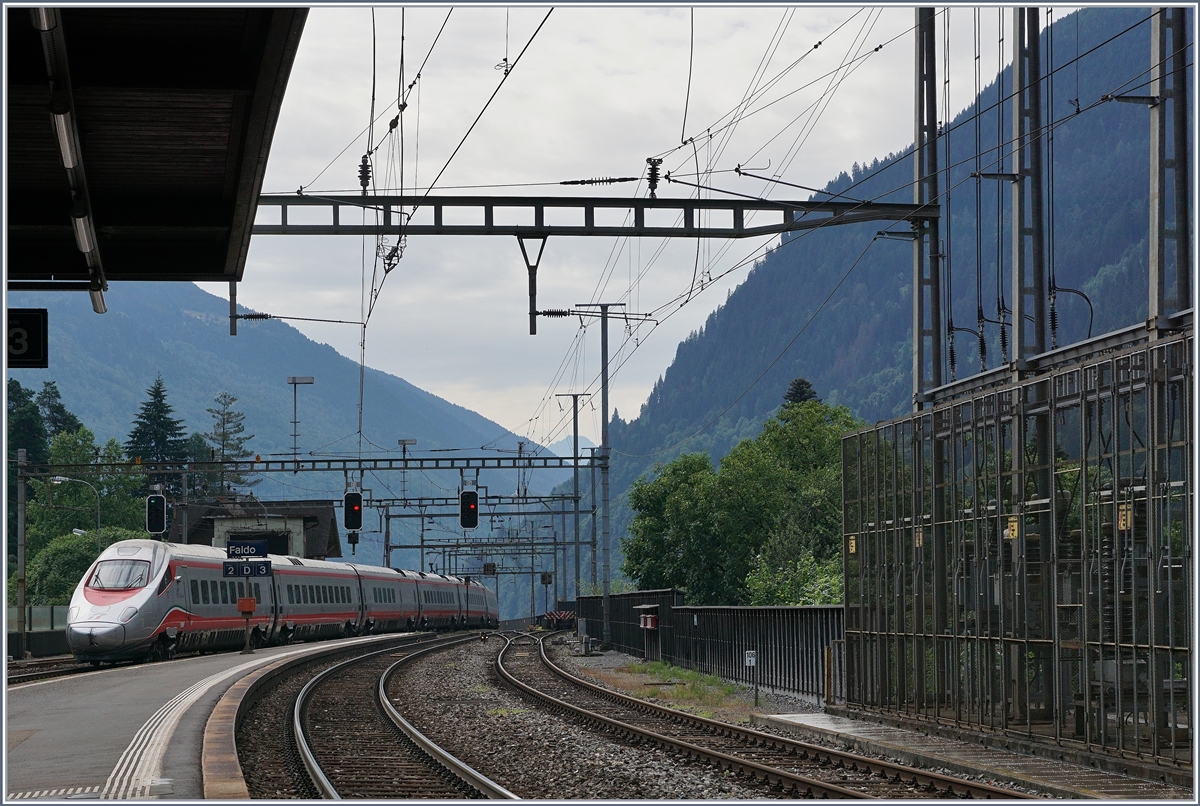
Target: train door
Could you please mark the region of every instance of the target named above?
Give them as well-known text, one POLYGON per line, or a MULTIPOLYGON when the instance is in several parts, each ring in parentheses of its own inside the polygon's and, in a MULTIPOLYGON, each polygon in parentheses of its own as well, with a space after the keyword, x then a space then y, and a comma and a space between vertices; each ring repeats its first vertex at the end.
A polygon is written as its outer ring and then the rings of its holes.
POLYGON ((169 608, 173 611, 170 618, 171 626, 181 629, 187 629, 190 620, 191 610, 188 589, 188 566, 180 564, 169 569, 169 573, 174 574, 171 584, 173 589, 170 595, 170 603, 169 608))

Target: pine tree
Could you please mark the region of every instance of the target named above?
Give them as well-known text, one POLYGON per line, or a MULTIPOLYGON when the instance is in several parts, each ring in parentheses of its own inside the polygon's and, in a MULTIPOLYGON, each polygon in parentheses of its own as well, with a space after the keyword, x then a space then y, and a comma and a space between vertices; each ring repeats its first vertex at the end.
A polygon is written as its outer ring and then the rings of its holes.
POLYGON ((810 400, 818 400, 810 382, 802 377, 798 377, 791 381, 784 398, 786 403, 801 403, 810 400))
POLYGON ((160 375, 147 391, 149 398, 141 407, 126 445, 126 451, 131 458, 139 458, 144 462, 178 461, 185 458, 185 431, 182 420, 172 418, 174 408, 166 401, 167 393, 162 379, 160 375))
POLYGON ((65 407, 61 400, 61 396, 55 381, 45 381, 41 392, 37 395, 36 402, 42 416, 49 437, 52 438, 60 433, 67 432, 72 433, 78 431, 83 425, 79 419, 65 407))
MULTIPOLYGON (((222 391, 214 399, 215 407, 206 409, 213 418, 213 431, 203 435, 213 447, 220 462, 233 461, 247 458, 252 455, 246 445, 255 435, 245 435, 244 413, 234 410, 233 405, 238 399, 226 391, 222 391)), ((254 486, 261 479, 249 479, 242 475, 222 473, 220 484, 222 490, 231 490, 233 485, 254 486)))

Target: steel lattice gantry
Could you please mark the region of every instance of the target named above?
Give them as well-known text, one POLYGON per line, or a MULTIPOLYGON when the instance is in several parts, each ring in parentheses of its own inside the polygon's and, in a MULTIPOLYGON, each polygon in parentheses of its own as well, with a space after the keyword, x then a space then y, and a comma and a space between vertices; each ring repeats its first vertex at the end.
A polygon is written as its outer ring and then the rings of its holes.
POLYGON ((1192 337, 1190 333, 1098 357, 1007 388, 988 389, 849 436, 843 442, 847 702, 903 717, 1021 735, 1039 741, 1181 765, 1191 763, 1193 532, 1192 337))
POLYGON ((939 205, 749 199, 450 196, 324 196, 277 194, 259 197, 259 216, 253 228, 254 235, 506 235, 532 239, 553 236, 743 238, 843 224, 883 220, 922 220, 938 217, 939 205), (674 224, 656 217, 661 211, 674 218, 674 224), (756 215, 770 219, 751 226, 751 219, 756 215), (700 223, 711 216, 717 223, 700 223))

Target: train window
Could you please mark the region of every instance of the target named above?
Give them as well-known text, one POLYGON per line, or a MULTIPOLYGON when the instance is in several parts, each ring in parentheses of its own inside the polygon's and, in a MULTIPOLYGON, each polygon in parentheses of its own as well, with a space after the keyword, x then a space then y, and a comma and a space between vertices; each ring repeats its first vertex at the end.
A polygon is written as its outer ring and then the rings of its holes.
POLYGON ((254 590, 254 597, 257 603, 261 603, 262 601, 260 583, 256 582, 253 584, 254 590))
POLYGON ((307 587, 303 585, 299 586, 300 593, 301 603, 305 604, 309 604, 307 587))
MULTIPOLYGON (((241 581, 236 582, 237 594, 237 598, 245 598, 245 583, 241 581)), ((230 586, 231 600, 233 597, 233 587, 235 583, 231 582, 230 586)))
POLYGON ((331 603, 332 599, 329 586, 322 586, 323 603, 331 603))
POLYGON ((218 603, 218 584, 216 580, 210 580, 209 583, 211 591, 211 597, 213 605, 218 603))
POLYGON ((309 601, 314 604, 318 602, 317 601, 315 590, 315 586, 311 585, 308 585, 309 601))
POLYGON ((347 589, 343 586, 339 586, 339 601, 342 603, 348 603, 347 589))
POLYGON ((219 583, 220 589, 221 604, 229 604, 229 599, 228 584, 224 579, 219 583))
POLYGON ((195 605, 200 604, 200 598, 199 585, 197 580, 194 579, 190 581, 191 583, 191 592, 192 604, 195 605))
POLYGON ((202 580, 200 584, 203 604, 210 604, 209 590, 208 586, 207 581, 202 580))
POLYGON ((286 586, 288 601, 289 604, 294 604, 294 597, 293 588, 290 584, 286 586))
POLYGON ((144 587, 149 583, 150 563, 142 560, 106 560, 97 564, 96 568, 88 582, 87 587, 98 589, 127 589, 144 587))

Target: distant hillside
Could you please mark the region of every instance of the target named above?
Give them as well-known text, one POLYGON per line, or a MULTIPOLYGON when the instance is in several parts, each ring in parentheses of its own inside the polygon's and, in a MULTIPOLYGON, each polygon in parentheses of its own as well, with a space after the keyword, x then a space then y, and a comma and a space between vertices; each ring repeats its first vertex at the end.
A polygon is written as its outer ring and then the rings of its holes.
MULTIPOLYGON (((9 307, 46 307, 50 318, 50 369, 10 371, 10 376, 38 392, 45 380, 55 380, 65 405, 104 441, 113 436, 124 442, 148 389, 160 373, 177 418, 183 419, 188 432, 212 430, 212 418, 206 411, 219 391, 228 391, 239 399, 234 408, 244 412, 249 449, 263 455, 291 455, 293 394, 287 376, 312 375, 316 383, 299 387, 299 448, 302 456, 349 455, 357 451, 359 369, 357 363, 337 353, 331 346, 314 342, 281 321, 241 321, 236 338, 228 334, 228 303, 191 284, 165 283, 115 283, 107 296, 108 313, 96 316, 85 293, 10 293, 9 307)), ((474 455, 484 443, 515 450, 517 440, 498 424, 381 371, 367 369, 364 382, 363 456, 399 455, 398 438, 417 438, 416 455, 433 449, 464 448, 474 455)), ((262 498, 340 497, 345 482, 340 473, 269 476, 255 491, 262 498)), ((447 473, 412 474, 404 481, 410 494, 456 495, 458 477, 447 473)), ((381 497, 401 494, 400 473, 368 474, 364 484, 381 497)), ((378 536, 364 534, 356 556, 368 562, 379 562, 378 536)), ((567 475, 531 474, 530 492, 544 492, 567 475)), ((483 480, 502 492, 516 489, 515 475, 496 473, 483 480)), ((366 527, 377 526, 369 515, 366 527)))
MULTIPOLYGON (((908 241, 874 239, 886 222, 795 233, 767 255, 700 329, 679 345, 675 358, 634 420, 612 422, 614 496, 622 495, 635 478, 687 451, 706 451, 717 461, 742 439, 755 435, 781 402, 791 378, 806 377, 825 402, 847 405, 854 414, 870 422, 901 415, 911 408, 911 319, 912 249, 908 241)), ((1054 130, 1055 265, 1058 285, 1086 292, 1095 308, 1094 334, 1099 334, 1140 321, 1146 316, 1147 276, 1148 117, 1143 106, 1108 102, 1054 130)), ((975 179, 973 107, 960 115, 948 126, 951 157, 949 219, 942 220, 952 269, 954 324, 975 329, 977 320, 975 179)), ((1074 68, 1059 71, 1054 80, 1054 119, 1071 118, 1073 98, 1085 109, 1105 94, 1120 90, 1137 94, 1148 70, 1150 26, 1146 22, 1082 59, 1077 86, 1074 68)), ((979 223, 983 315, 997 318, 997 199, 1000 195, 1002 290, 1010 305, 1008 185, 989 180, 982 185, 983 203, 979 223)), ((856 198, 911 203, 912 157, 907 153, 856 164, 826 188, 856 198)), ((1053 29, 1056 66, 1149 17, 1147 9, 1097 8, 1080 11, 1078 44, 1074 15, 1059 21, 1053 29)), ((1078 296, 1059 293, 1060 344, 1087 337, 1088 307, 1078 296)), ((998 121, 995 109, 983 113, 980 134, 984 150, 1011 134, 1009 106, 998 121)), ((978 372, 979 352, 974 335, 957 334, 958 378, 978 372)), ((631 513, 620 499, 614 510, 613 535, 624 535, 631 513)), ((989 367, 1001 360, 996 326, 987 324, 989 367)), ((995 80, 981 94, 981 108, 988 110, 998 99, 995 80)), ((985 153, 980 171, 1011 170, 994 164, 985 153)), ((1004 93, 1011 92, 1011 74, 1005 72, 1004 93)))

